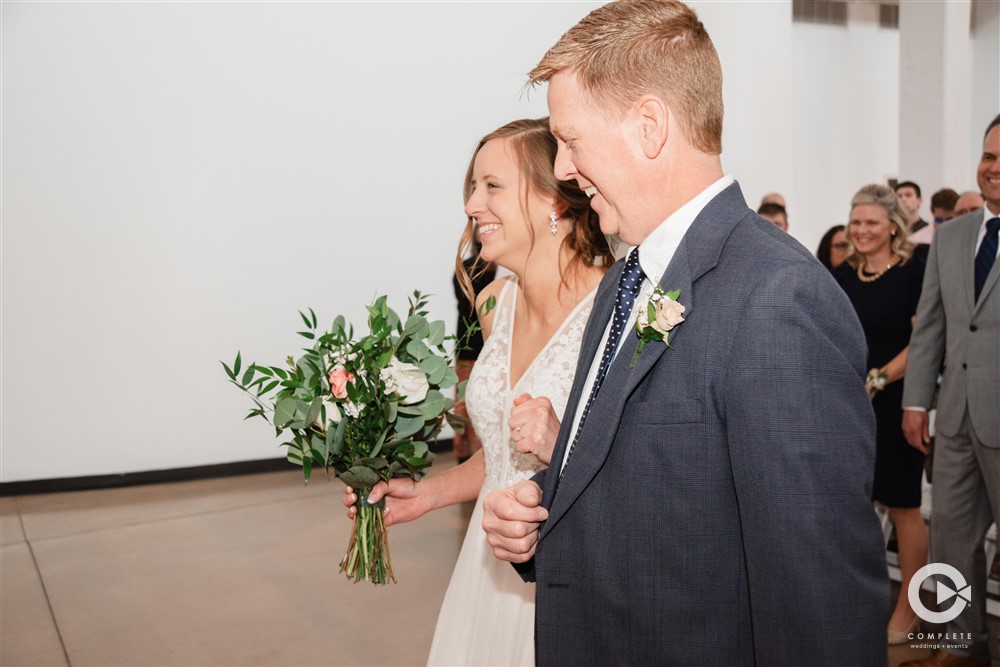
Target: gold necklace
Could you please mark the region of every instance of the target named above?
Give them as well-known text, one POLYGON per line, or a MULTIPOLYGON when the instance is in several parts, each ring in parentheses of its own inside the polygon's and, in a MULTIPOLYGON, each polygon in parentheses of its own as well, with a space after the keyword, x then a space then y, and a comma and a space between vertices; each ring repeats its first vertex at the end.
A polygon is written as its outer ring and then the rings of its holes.
POLYGON ((893 255, 888 264, 880 271, 872 275, 865 275, 863 268, 865 264, 865 260, 863 259, 857 264, 857 275, 859 280, 865 283, 870 283, 875 281, 881 277, 890 269, 897 264, 898 264, 901 258, 897 255, 893 255))

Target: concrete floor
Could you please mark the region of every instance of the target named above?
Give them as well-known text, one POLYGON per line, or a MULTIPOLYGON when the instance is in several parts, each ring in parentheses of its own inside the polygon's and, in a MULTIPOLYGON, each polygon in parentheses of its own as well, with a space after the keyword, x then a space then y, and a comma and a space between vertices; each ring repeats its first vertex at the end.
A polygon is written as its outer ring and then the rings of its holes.
MULTIPOLYGON (((351 527, 340 506, 340 483, 317 475, 308 487, 303 487, 299 470, 276 473, 108 490, 0 498, 0 664, 4 667, 64 665, 75 666, 355 666, 424 665, 438 612, 471 510, 470 504, 439 510, 414 523, 392 527, 391 547, 397 583, 377 590, 368 584, 351 584, 337 571, 351 527)), ((927 652, 898 646, 889 651, 890 666, 927 652)), ((433 468, 438 473, 454 463, 443 454, 433 468)))

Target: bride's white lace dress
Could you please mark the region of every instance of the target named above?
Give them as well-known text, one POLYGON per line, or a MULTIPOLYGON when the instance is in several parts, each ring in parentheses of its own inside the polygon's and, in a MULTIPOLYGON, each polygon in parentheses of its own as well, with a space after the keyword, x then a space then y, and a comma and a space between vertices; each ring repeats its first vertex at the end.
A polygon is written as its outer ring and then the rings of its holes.
POLYGON ((490 492, 530 478, 543 467, 535 456, 516 452, 511 441, 508 420, 514 397, 525 393, 549 398, 557 414, 562 418, 575 371, 581 340, 596 290, 578 304, 512 387, 509 372, 510 351, 517 294, 516 277, 509 277, 502 289, 494 312, 492 330, 473 369, 466 391, 468 413, 483 444, 485 467, 485 482, 478 499, 440 612, 428 661, 428 665, 460 665, 464 667, 499 666, 526 666, 534 664, 534 585, 523 582, 510 565, 495 558, 482 530, 483 498, 490 492))

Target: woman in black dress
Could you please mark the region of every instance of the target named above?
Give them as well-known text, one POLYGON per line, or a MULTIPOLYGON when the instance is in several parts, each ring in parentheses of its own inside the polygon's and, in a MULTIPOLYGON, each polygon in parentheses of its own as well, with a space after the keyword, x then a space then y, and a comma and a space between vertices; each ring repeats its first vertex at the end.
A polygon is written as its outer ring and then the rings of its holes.
POLYGON ((909 605, 907 593, 909 582, 914 573, 927 562, 927 530, 920 512, 924 455, 906 442, 901 428, 903 383, 909 342, 924 272, 924 262, 912 257, 913 245, 907 241, 904 218, 893 190, 885 186, 873 184, 864 187, 854 196, 847 231, 850 248, 845 262, 834 271, 835 277, 850 299, 863 326, 869 350, 867 387, 871 396, 877 427, 877 442, 873 500, 886 506, 896 529, 901 578, 901 592, 888 626, 888 643, 905 643, 908 633, 916 629, 919 620, 909 605))

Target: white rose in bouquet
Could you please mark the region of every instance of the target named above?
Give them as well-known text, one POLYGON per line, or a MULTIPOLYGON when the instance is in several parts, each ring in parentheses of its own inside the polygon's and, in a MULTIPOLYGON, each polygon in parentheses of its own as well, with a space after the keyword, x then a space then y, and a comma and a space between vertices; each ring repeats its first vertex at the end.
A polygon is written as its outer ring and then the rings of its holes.
MULTIPOLYGON (((327 421, 334 424, 338 424, 342 420, 342 415, 339 406, 335 403, 327 399, 323 399, 323 404, 325 408, 327 421)), ((328 424, 323 423, 323 417, 322 412, 314 419, 314 424, 319 428, 325 432, 328 424)))
POLYGON ((424 400, 429 389, 429 385, 426 375, 415 365, 400 361, 394 356, 390 361, 389 365, 381 370, 380 376, 388 391, 394 391, 403 397, 403 404, 414 404, 424 400))

